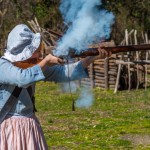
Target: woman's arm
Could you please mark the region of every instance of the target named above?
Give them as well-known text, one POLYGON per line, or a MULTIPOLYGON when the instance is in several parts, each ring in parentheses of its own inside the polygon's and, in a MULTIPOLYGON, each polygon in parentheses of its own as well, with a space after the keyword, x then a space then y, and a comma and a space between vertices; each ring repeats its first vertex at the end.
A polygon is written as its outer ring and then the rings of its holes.
POLYGON ((50 54, 46 56, 38 65, 41 67, 42 71, 45 71, 47 66, 48 66, 51 67, 49 66, 59 65, 63 65, 64 63, 65 62, 61 59, 50 54))
POLYGON ((33 83, 38 81, 43 80, 45 79, 45 75, 44 77, 43 73, 47 66, 51 66, 57 64, 61 65, 63 64, 63 60, 54 56, 53 57, 50 53, 46 58, 42 60, 39 64, 32 67, 26 69, 22 69, 15 66, 10 62, 6 60, 2 59, 0 59, 0 84, 6 84, 15 85, 21 87, 26 87, 33 83))
POLYGON ((110 56, 111 54, 112 53, 107 51, 103 49, 102 50, 99 46, 98 51, 99 51, 99 55, 97 56, 90 56, 85 58, 81 60, 83 67, 86 68, 93 62, 98 59, 103 59, 110 56))
POLYGON ((50 53, 48 56, 39 63, 39 65, 41 68, 43 72, 45 77, 45 81, 63 82, 66 82, 72 80, 78 80, 85 77, 88 77, 87 72, 83 66, 81 62, 78 62, 70 64, 65 64, 64 66, 64 61, 61 59, 57 57, 53 56, 50 53))
POLYGON ((56 65, 51 67, 47 67, 45 71, 43 72, 45 77, 45 81, 63 82, 64 82, 76 80, 79 80, 83 78, 87 78, 88 76, 87 69, 84 68, 81 62, 82 61, 78 61, 78 62, 70 64, 66 64, 62 66, 63 65, 56 65))
POLYGON ((37 81, 42 80, 45 78, 41 69, 39 66, 40 65, 37 65, 33 67, 25 69, 22 69, 15 66, 13 64, 6 60, 0 59, 0 84, 6 84, 15 85, 21 87, 25 87, 37 81))
MULTIPOLYGON (((62 82, 66 82, 72 80, 70 81, 75 80, 79 80, 83 78, 87 78, 88 76, 88 74, 86 68, 95 60, 104 58, 110 55, 108 52, 103 49, 99 48, 99 56, 93 56, 87 57, 78 62, 70 64, 68 64, 61 66, 63 65, 58 65, 51 67, 44 68, 45 81, 49 81, 62 82)), ((53 58, 56 60, 59 58, 53 58)), ((54 60, 53 62, 55 62, 54 60)))

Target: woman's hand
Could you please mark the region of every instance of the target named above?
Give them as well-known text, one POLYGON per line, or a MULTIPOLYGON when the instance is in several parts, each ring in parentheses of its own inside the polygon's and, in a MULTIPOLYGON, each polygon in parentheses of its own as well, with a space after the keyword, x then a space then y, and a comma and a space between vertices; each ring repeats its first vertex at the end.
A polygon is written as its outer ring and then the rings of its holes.
POLYGON ((112 53, 109 51, 109 52, 105 50, 103 45, 100 45, 98 49, 99 53, 99 55, 97 56, 90 56, 83 59, 82 59, 81 63, 82 62, 83 67, 85 67, 85 68, 89 66, 92 62, 99 59, 103 59, 107 57, 110 57, 112 53))
POLYGON ((95 56, 94 60, 101 59, 103 59, 107 57, 110 57, 112 53, 110 52, 112 51, 106 51, 104 47, 106 47, 104 45, 100 44, 98 48, 99 54, 98 56, 95 56))
POLYGON ((59 65, 63 65, 65 63, 64 60, 54 56, 50 54, 46 56, 39 64, 39 65, 43 71, 45 70, 47 66, 59 65))
POLYGON ((46 61, 48 66, 59 65, 63 65, 64 64, 64 60, 58 57, 54 56, 50 54, 48 55, 44 58, 46 61))

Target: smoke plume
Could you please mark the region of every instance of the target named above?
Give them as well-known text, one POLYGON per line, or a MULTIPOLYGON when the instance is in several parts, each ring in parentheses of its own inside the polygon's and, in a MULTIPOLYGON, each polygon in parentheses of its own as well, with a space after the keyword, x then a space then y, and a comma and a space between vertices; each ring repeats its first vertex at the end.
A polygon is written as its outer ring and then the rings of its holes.
MULTIPOLYGON (((61 0, 60 10, 62 14, 64 21, 68 26, 69 27, 68 29, 62 38, 58 41, 56 50, 54 51, 54 55, 58 56, 62 55, 66 55, 68 54, 70 49, 72 48, 76 50, 76 53, 79 53, 89 47, 89 45, 94 44, 92 43, 97 43, 103 40, 108 39, 110 38, 111 28, 114 22, 114 15, 110 12, 104 9, 103 9, 101 0, 61 0)), ((83 107, 87 108, 92 105, 93 101, 93 94, 88 88, 84 88, 81 92, 81 94, 79 98, 76 102, 76 106, 79 107, 83 107)), ((75 84, 73 84, 73 89, 76 89, 75 84)), ((65 91, 66 89, 70 89, 66 86, 65 87, 65 91)))
POLYGON ((91 44, 96 42, 100 42, 101 40, 108 39, 110 38, 111 26, 113 25, 114 21, 114 15, 110 12, 102 8, 102 5, 101 0, 61 0, 60 10, 62 14, 65 23, 68 24, 69 28, 68 29, 62 38, 59 40, 58 45, 54 54, 58 56, 63 55, 67 55, 70 49, 71 48, 75 49, 77 53, 80 53, 80 51, 85 49, 91 44))

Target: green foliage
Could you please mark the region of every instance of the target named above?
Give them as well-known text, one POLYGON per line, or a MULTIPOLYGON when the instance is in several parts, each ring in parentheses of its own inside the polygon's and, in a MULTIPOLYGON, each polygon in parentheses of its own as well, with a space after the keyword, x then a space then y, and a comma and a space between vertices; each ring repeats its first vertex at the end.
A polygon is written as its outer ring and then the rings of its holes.
MULTIPOLYGON (((106 91, 96 88, 93 90, 95 97, 95 101, 92 107, 85 109, 78 108, 74 111, 71 110, 72 99, 69 93, 62 92, 57 84, 41 82, 37 84, 36 95, 36 105, 38 109, 38 113, 37 114, 39 118, 47 141, 49 149, 66 150, 70 149, 74 150, 78 149, 87 150, 107 150, 134 149, 138 150, 150 148, 150 124, 149 126, 150 113, 149 109, 150 103, 149 101, 150 97, 150 88, 146 91, 144 90, 130 91, 132 92, 124 91, 120 92, 116 94, 113 94, 113 91, 106 91)), ((75 99, 79 96, 77 92, 76 94, 73 94, 73 98, 75 99)))
MULTIPOLYGON (((21 0, 12 0, 14 1, 9 1, 9 5, 5 5, 6 1, 3 1, 1 4, 0 11, 7 7, 7 12, 4 18, 2 27, 0 29, 0 40, 2 43, 4 45, 4 39, 5 41, 8 33, 16 24, 23 23, 27 24, 28 19, 29 21, 35 17, 37 17, 39 22, 40 26, 45 28, 49 28, 60 31, 62 27, 60 27, 63 23, 61 15, 59 11, 59 8, 60 0, 27 0, 29 1, 21 0)), ((110 11, 112 11, 116 17, 116 21, 114 27, 113 25, 112 38, 118 44, 121 42, 124 37, 124 33, 125 29, 137 29, 140 33, 141 31, 150 33, 150 8, 150 1, 148 0, 141 0, 143 1, 137 0, 128 0, 124 1, 120 0, 102 0, 103 4, 104 7, 110 11)), ((0 47, 4 47, 4 46, 0 46, 0 47)))
POLYGON ((43 4, 37 4, 37 5, 34 10, 33 8, 33 12, 34 11, 36 16, 38 17, 36 18, 42 19, 44 16, 45 18, 48 13, 48 10, 46 6, 43 4))
POLYGON ((136 29, 140 32, 144 31, 149 33, 150 31, 150 10, 150 1, 148 0, 142 0, 144 1, 136 0, 128 0, 124 1, 120 0, 113 1, 107 0, 109 1, 104 1, 104 6, 115 14, 116 18, 116 22, 113 31, 113 40, 114 38, 116 42, 119 42, 121 38, 122 40, 124 35, 124 30, 127 29, 131 30, 132 29, 136 29))

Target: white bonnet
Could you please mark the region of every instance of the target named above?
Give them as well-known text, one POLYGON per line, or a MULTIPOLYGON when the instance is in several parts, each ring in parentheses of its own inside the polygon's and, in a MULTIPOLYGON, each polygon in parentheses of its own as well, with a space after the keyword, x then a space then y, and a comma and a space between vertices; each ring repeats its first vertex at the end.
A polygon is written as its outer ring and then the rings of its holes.
POLYGON ((28 26, 23 24, 20 24, 13 28, 11 32, 9 33, 7 41, 7 49, 6 47, 5 52, 3 58, 7 59, 12 62, 21 61, 22 61, 26 60, 32 56, 32 55, 36 50, 39 46, 41 41, 41 37, 40 33, 34 33, 30 30, 28 26))

